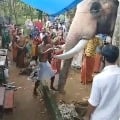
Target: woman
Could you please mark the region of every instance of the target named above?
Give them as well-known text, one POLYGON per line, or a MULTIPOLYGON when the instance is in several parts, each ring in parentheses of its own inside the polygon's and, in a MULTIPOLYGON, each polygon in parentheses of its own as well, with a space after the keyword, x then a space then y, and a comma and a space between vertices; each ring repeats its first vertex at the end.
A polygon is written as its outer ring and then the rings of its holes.
POLYGON ((96 52, 96 48, 99 44, 100 46, 100 40, 96 37, 94 38, 93 38, 90 40, 89 41, 87 44, 84 55, 83 62, 81 69, 81 83, 86 84, 92 82, 93 77, 92 77, 94 70, 95 56, 96 52))
POLYGON ((18 49, 16 45, 17 39, 16 40, 17 32, 15 29, 12 31, 12 49, 13 61, 16 62, 17 53, 18 49))
POLYGON ((18 33, 19 36, 18 36, 16 44, 18 50, 16 60, 16 66, 20 68, 24 68, 25 66, 25 59, 26 51, 25 46, 26 44, 25 39, 22 35, 21 33, 18 33))
POLYGON ((41 41, 40 37, 36 36, 33 40, 32 45, 32 57, 36 57, 35 58, 37 62, 38 54, 38 45, 41 44, 42 41, 41 41))
POLYGON ((98 47, 96 51, 95 59, 94 68, 94 73, 99 73, 100 71, 101 63, 102 59, 101 50, 100 52, 101 48, 98 47))
MULTIPOLYGON (((62 54, 63 52, 62 46, 63 42, 62 43, 60 38, 62 37, 59 36, 55 38, 54 39, 53 41, 52 41, 54 45, 55 48, 57 48, 59 49, 55 49, 53 52, 53 55, 51 56, 62 54)), ((60 73, 61 65, 61 60, 60 59, 52 58, 52 60, 51 65, 53 70, 54 70, 56 74, 60 73)))

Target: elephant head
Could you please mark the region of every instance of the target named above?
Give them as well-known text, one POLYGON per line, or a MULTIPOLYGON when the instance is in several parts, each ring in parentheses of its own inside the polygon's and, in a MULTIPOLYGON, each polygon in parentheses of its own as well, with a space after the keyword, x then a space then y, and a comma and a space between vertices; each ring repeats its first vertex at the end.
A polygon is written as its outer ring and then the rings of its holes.
POLYGON ((64 62, 63 67, 60 73, 59 84, 58 86, 64 86, 64 85, 66 82, 67 77, 69 68, 71 63, 71 58, 78 52, 82 49, 84 48, 88 41, 90 39, 96 35, 97 34, 106 34, 112 37, 115 25, 117 15, 117 11, 119 3, 118 0, 84 0, 78 4, 77 7, 76 12, 69 30, 66 40, 65 48, 65 52, 63 54, 55 56, 56 58, 61 59, 65 59, 64 62))
POLYGON ((106 34, 112 37, 116 20, 117 15, 117 11, 119 3, 118 0, 84 0, 78 4, 77 7, 76 13, 72 23, 70 27, 70 29, 66 39, 65 52, 64 54, 56 56, 57 58, 62 59, 67 59, 72 58, 74 54, 78 52, 82 49, 83 49, 87 42, 86 40, 88 40, 95 36, 95 34, 106 34))

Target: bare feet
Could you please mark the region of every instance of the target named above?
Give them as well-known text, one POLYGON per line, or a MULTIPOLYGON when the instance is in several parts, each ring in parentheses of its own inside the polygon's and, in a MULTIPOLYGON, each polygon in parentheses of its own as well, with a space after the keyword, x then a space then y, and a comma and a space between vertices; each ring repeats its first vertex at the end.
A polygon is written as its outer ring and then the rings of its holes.
POLYGON ((35 96, 39 96, 38 95, 37 91, 33 91, 33 95, 35 96))
POLYGON ((49 88, 53 90, 55 91, 58 91, 56 88, 52 87, 49 88))

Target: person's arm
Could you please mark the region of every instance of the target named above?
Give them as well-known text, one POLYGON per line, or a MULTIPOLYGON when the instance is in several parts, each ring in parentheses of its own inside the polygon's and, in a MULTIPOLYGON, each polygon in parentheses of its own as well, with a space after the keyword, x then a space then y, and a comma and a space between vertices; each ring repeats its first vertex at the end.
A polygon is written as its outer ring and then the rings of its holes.
POLYGON ((100 84, 97 82, 99 82, 96 78, 96 76, 93 80, 93 81, 91 92, 90 97, 88 100, 88 105, 87 112, 84 118, 84 120, 90 120, 92 114, 95 110, 98 105, 99 105, 101 97, 100 90, 100 84))
POLYGON ((54 48, 49 48, 45 51, 41 53, 43 54, 54 50, 54 48))
POLYGON ((17 43, 16 41, 15 43, 14 43, 17 48, 23 49, 23 47, 20 47, 17 43))
POLYGON ((46 50, 43 51, 43 54, 46 53, 52 52, 54 49, 54 48, 51 44, 47 44, 49 45, 46 45, 46 50))
POLYGON ((91 115, 94 111, 96 107, 92 106, 89 102, 88 105, 87 112, 84 118, 84 120, 90 120, 91 115))
MULTIPOLYGON (((48 48, 44 50, 44 49, 42 45, 38 45, 38 48, 39 54, 44 54, 50 51, 51 49, 49 46, 48 48)), ((45 47, 46 47, 46 46, 45 45, 45 47)))

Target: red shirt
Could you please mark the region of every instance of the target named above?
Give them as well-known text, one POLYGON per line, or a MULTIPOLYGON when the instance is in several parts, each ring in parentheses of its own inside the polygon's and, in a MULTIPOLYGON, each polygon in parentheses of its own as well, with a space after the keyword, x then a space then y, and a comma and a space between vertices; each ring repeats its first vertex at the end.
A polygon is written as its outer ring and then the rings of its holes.
POLYGON ((40 32, 42 30, 43 26, 42 22, 38 21, 35 21, 34 23, 34 27, 35 25, 39 30, 40 32))

